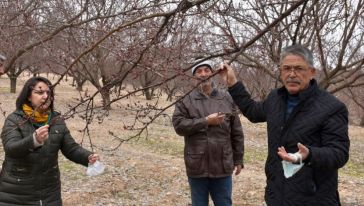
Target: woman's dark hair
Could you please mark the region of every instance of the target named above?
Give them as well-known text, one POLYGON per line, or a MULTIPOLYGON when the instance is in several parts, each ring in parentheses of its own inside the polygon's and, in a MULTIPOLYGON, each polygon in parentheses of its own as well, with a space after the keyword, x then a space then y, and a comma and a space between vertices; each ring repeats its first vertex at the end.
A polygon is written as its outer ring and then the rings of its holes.
POLYGON ((25 104, 32 106, 30 101, 28 99, 31 95, 31 93, 35 86, 37 84, 40 82, 44 82, 49 87, 50 91, 49 97, 47 98, 51 98, 51 103, 49 107, 53 112, 54 108, 54 93, 53 89, 52 84, 49 80, 43 77, 37 76, 35 77, 33 77, 27 80, 20 93, 16 101, 16 107, 18 110, 22 110, 22 105, 25 104))

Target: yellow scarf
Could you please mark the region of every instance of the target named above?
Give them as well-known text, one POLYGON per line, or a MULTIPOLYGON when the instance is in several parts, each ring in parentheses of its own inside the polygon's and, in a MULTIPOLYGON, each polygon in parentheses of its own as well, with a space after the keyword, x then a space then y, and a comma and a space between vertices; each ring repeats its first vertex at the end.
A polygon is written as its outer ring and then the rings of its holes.
POLYGON ((26 104, 23 104, 22 107, 23 110, 27 116, 31 118, 34 122, 39 123, 46 123, 48 121, 49 113, 48 111, 46 114, 42 114, 37 111, 34 111, 33 108, 26 104))

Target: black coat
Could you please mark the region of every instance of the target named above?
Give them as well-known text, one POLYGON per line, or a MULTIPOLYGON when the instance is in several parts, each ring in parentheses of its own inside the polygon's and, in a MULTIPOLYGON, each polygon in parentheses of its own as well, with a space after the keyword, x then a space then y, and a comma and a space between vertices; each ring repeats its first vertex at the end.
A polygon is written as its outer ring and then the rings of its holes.
POLYGON ((338 169, 344 165, 348 161, 349 155, 348 120, 348 112, 345 105, 329 93, 320 89, 315 80, 311 80, 309 88, 299 93, 300 102, 294 109, 288 119, 285 121, 286 101, 288 93, 284 87, 279 89, 273 90, 264 102, 257 102, 253 101, 245 89, 242 83, 239 82, 231 87, 229 91, 235 102, 246 117, 253 122, 267 122, 268 138, 268 156, 266 161, 265 170, 267 180, 267 184, 265 192, 265 201, 269 206, 316 205, 325 205, 329 206, 340 205, 338 193, 338 169), (281 160, 277 153, 279 146, 284 146, 288 153, 294 153, 298 151, 297 144, 299 142, 310 148, 310 155, 303 168, 287 180, 284 176, 281 160))
POLYGON ((22 111, 16 111, 7 117, 1 135, 3 145, 5 153, 5 158, 0 175, 0 205, 38 205, 55 206, 62 205, 61 194, 61 190, 60 173, 58 165, 58 155, 59 149, 69 159, 77 163, 87 166, 88 162, 88 156, 92 154, 75 142, 65 124, 58 114, 53 114, 49 130, 49 138, 43 146, 35 148, 32 135, 35 129, 27 119, 22 111))

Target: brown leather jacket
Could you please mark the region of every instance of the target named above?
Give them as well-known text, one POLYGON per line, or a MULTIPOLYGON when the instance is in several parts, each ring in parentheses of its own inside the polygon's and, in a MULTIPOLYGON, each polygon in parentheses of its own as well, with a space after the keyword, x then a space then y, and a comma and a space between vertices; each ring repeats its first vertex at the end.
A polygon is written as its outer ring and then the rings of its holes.
POLYGON ((243 165, 244 141, 241 123, 236 111, 238 111, 231 97, 228 92, 218 90, 214 89, 209 98, 196 89, 181 101, 177 103, 175 109, 172 120, 176 133, 184 137, 185 142, 184 155, 187 175, 190 177, 224 177, 232 174, 235 165, 243 165), (205 117, 215 112, 221 112, 230 114, 221 125, 215 126, 208 126, 205 117))

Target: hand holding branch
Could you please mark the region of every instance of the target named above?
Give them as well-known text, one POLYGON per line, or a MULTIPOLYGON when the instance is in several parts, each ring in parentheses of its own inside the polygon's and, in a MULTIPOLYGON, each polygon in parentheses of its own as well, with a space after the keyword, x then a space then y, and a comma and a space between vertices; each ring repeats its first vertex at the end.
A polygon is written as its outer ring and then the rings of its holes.
POLYGON ((36 130, 35 131, 35 137, 38 143, 42 144, 48 139, 49 135, 48 133, 49 129, 49 125, 45 125, 41 127, 40 127, 36 130))
POLYGON ((220 65, 219 70, 220 77, 225 84, 229 87, 233 86, 237 81, 237 79, 235 75, 235 73, 231 66, 225 61, 225 62, 220 65))
POLYGON ((226 114, 218 113, 214 113, 209 115, 206 117, 206 119, 208 123, 208 125, 219 125, 224 121, 225 115, 226 114))

